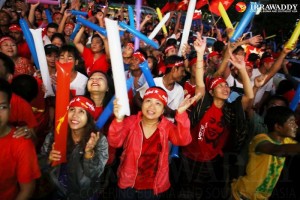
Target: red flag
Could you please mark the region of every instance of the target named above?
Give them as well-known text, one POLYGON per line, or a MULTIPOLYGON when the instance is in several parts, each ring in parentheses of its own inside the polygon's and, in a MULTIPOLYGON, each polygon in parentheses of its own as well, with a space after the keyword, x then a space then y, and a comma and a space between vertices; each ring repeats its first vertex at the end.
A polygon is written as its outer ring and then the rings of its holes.
POLYGON ((209 9, 212 13, 217 15, 220 16, 220 14, 218 8, 219 3, 220 1, 223 5, 226 11, 229 8, 234 1, 235 0, 212 0, 209 6, 209 9))
POLYGON ((61 163, 62 163, 66 162, 67 158, 66 159, 67 145, 67 140, 68 122, 67 107, 69 103, 70 89, 70 76, 73 65, 73 63, 72 62, 64 63, 63 64, 57 61, 56 63, 57 73, 57 83, 56 100, 55 123, 55 142, 54 149, 60 151, 62 156, 60 160, 61 161, 58 161, 52 162, 52 166, 55 166, 61 163))
POLYGON ((206 5, 208 2, 207 0, 198 0, 196 4, 196 7, 195 7, 197 10, 206 5))
POLYGON ((179 3, 178 3, 177 8, 178 12, 179 10, 186 11, 188 8, 189 0, 183 0, 179 3))
POLYGON ((167 12, 176 10, 177 5, 175 2, 169 3, 168 1, 162 9, 161 10, 162 15, 163 14, 167 12))

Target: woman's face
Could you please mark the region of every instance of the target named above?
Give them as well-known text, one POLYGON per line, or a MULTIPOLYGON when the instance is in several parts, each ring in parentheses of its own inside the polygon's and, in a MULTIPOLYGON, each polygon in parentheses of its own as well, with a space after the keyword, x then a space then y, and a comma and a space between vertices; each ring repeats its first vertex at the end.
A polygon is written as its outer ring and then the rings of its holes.
POLYGON ((17 54, 17 46, 15 42, 11 40, 5 40, 5 42, 4 40, 0 46, 0 51, 6 55, 10 57, 15 57, 17 54))
POLYGON ((160 101, 154 98, 148 98, 144 100, 143 101, 141 110, 144 117, 150 120, 157 119, 164 113, 164 104, 160 101))
POLYGON ((87 88, 90 93, 98 93, 96 92, 105 93, 107 90, 108 92, 108 85, 107 80, 104 74, 100 72, 96 72, 92 74, 88 80, 87 84, 87 88))
POLYGON ((212 94, 212 96, 215 98, 221 99, 225 100, 228 99, 230 93, 230 89, 227 83, 224 82, 219 84, 213 89, 212 94))
POLYGON ((98 53, 102 51, 104 47, 103 43, 101 39, 97 37, 96 37, 92 39, 91 44, 91 49, 93 53, 98 53))
POLYGON ((68 111, 68 121, 69 127, 73 130, 78 130, 82 129, 86 126, 88 119, 87 115, 87 111, 80 107, 70 107, 68 111))
POLYGON ((147 58, 148 63, 148 67, 151 72, 153 68, 153 59, 151 58, 147 58))

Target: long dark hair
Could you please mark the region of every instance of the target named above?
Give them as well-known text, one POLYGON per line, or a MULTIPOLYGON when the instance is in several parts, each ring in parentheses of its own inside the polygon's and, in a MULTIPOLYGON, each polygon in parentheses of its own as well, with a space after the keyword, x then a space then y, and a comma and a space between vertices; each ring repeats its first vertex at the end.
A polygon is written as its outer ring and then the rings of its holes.
MULTIPOLYGON (((86 112, 87 116, 87 122, 85 126, 84 127, 84 133, 79 143, 79 144, 84 150, 92 132, 96 133, 99 130, 97 130, 95 122, 93 116, 88 112, 86 112)), ((75 145, 72 139, 72 132, 69 126, 68 125, 67 150, 68 154, 71 153, 74 148, 75 145)))
MULTIPOLYGON (((100 73, 104 75, 107 81, 108 91, 106 91, 102 104, 105 108, 115 93, 115 91, 112 77, 102 71, 98 70, 99 71, 94 71, 90 74, 89 78, 95 73, 100 73)), ((90 92, 88 90, 88 86, 86 86, 85 96, 91 99, 90 92)))

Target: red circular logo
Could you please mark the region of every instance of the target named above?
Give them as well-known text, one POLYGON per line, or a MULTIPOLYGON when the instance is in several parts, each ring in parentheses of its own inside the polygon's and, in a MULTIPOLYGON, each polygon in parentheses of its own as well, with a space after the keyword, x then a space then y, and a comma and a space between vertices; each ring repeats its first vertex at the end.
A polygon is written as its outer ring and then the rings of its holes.
POLYGON ((247 6, 246 5, 244 2, 238 2, 235 6, 236 11, 241 13, 245 11, 247 6))

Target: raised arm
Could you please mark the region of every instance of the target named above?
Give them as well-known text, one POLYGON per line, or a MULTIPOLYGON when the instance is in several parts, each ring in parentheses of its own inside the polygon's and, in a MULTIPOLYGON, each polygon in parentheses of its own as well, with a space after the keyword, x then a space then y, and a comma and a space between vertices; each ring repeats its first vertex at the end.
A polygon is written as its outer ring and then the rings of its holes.
POLYGON ((249 104, 250 100, 254 98, 254 95, 250 80, 250 79, 247 73, 244 58, 243 56, 233 55, 231 53, 229 61, 233 64, 235 68, 237 68, 241 76, 242 81, 244 90, 244 94, 242 98, 242 105, 244 110, 246 110, 249 104))
POLYGON ((277 59, 276 60, 269 71, 266 74, 267 77, 266 78, 265 83, 267 83, 280 69, 285 58, 293 49, 284 48, 277 59))
POLYGON ((206 39, 202 39, 202 35, 199 33, 197 33, 197 38, 194 42, 194 47, 197 53, 196 72, 195 70, 196 78, 195 76, 196 83, 195 96, 197 96, 196 100, 197 102, 200 98, 204 97, 205 93, 204 74, 204 70, 203 57, 206 46, 206 39))
POLYGON ((84 46, 80 41, 81 38, 85 30, 85 27, 81 27, 77 34, 76 35, 73 41, 73 42, 75 46, 79 52, 80 53, 82 54, 84 50, 84 46))
POLYGON ((58 33, 63 33, 65 26, 65 24, 68 18, 72 15, 70 11, 71 10, 65 10, 63 16, 63 17, 60 24, 59 25, 58 29, 58 33))
POLYGON ((32 4, 30 6, 29 15, 28 16, 28 20, 30 23, 30 24, 34 25, 35 15, 34 14, 36 9, 39 5, 39 1, 38 3, 32 4))

